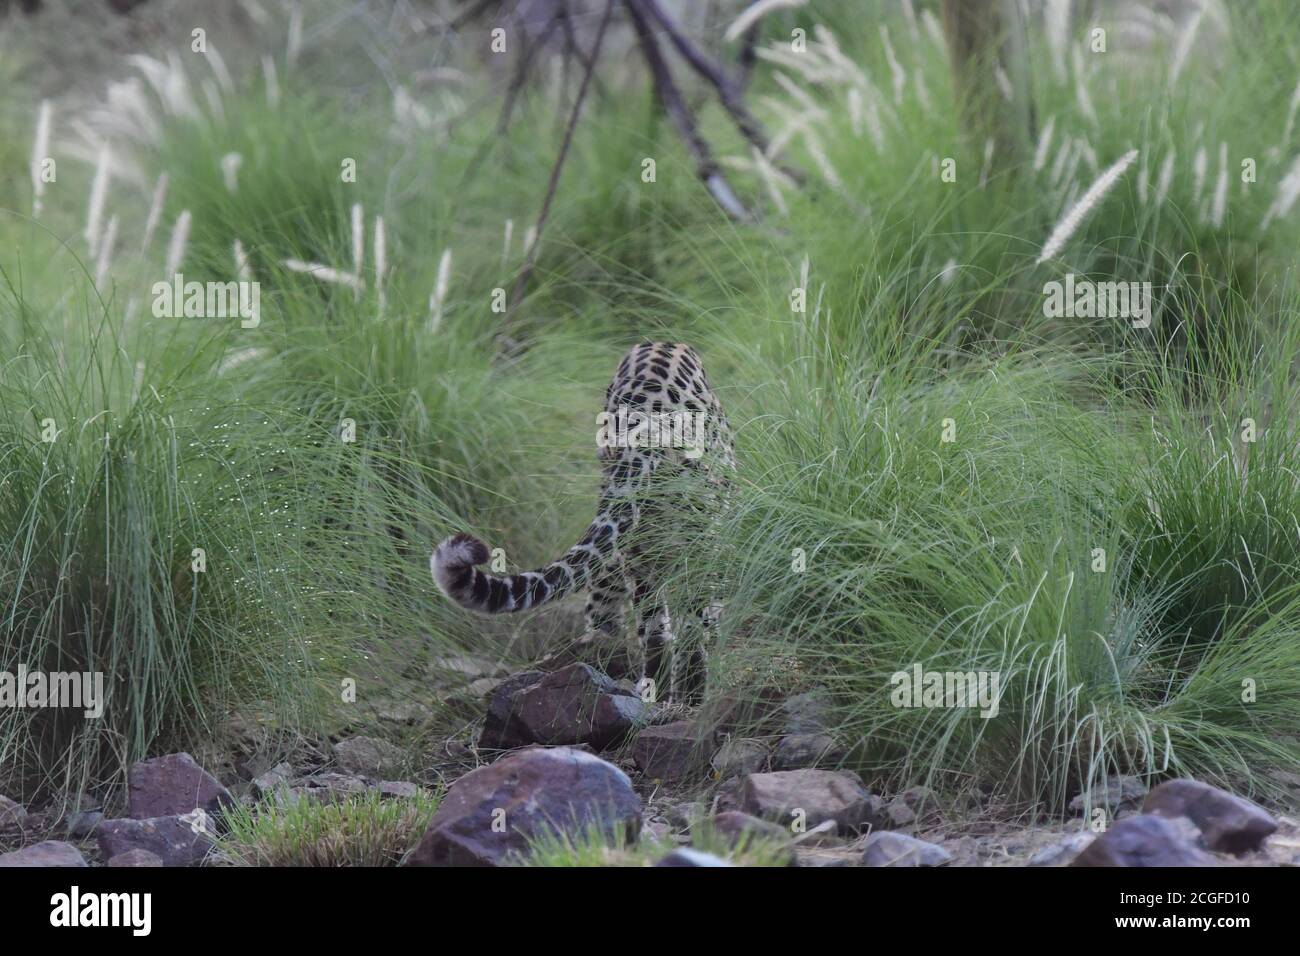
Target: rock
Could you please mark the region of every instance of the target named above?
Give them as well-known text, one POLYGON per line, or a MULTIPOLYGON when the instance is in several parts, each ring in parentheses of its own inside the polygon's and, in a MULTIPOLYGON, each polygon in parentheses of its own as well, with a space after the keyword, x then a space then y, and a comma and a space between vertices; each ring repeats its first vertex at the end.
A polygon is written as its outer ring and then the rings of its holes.
POLYGON ((188 753, 175 753, 134 763, 128 771, 128 793, 129 816, 133 819, 140 820, 164 817, 187 813, 198 808, 214 814, 224 805, 234 803, 233 798, 223 785, 199 766, 188 753))
POLYGON ((468 683, 478 679, 498 677, 505 674, 506 668, 500 662, 469 654, 458 655, 435 658, 432 662, 433 669, 441 677, 464 683, 468 683))
POLYGON ((488 695, 487 712, 478 743, 479 749, 494 750, 504 750, 517 748, 532 743, 528 729, 518 718, 515 706, 515 695, 535 685, 546 675, 539 671, 528 671, 509 677, 497 684, 488 695))
POLYGON ((711 854, 688 848, 678 848, 664 857, 655 864, 656 867, 730 867, 734 865, 729 862, 711 854))
POLYGON ((164 865, 162 858, 150 851, 140 848, 136 848, 121 853, 109 859, 106 865, 113 868, 143 868, 160 867, 164 865))
POLYGON ((869 867, 930 867, 944 865, 952 860, 951 854, 941 847, 905 834, 887 831, 872 832, 865 842, 863 852, 863 861, 869 867))
POLYGON ((844 755, 832 737, 823 733, 785 735, 778 743, 772 758, 772 769, 777 770, 791 770, 809 768, 834 766, 840 762, 844 755))
POLYGON ((1143 814, 1118 821, 1094 840, 1076 856, 1070 867, 1150 867, 1183 866, 1213 866, 1218 864, 1213 858, 1193 844, 1177 826, 1160 816, 1143 814))
POLYGON ((23 805, 5 796, 0 796, 0 829, 12 828, 20 829, 25 826, 27 819, 27 812, 23 805))
POLYGON ((196 865, 204 860, 213 846, 211 820, 204 814, 191 813, 184 815, 171 815, 148 819, 116 819, 103 821, 96 830, 96 836, 104 858, 109 859, 135 849, 147 850, 160 858, 164 866, 185 866, 196 865))
POLYGON ((763 741, 751 738, 734 738, 726 741, 718 748, 711 760, 711 765, 720 778, 746 775, 764 770, 769 758, 768 747, 763 741))
POLYGON ((1148 789, 1142 779, 1131 775, 1111 775, 1106 778, 1089 793, 1085 791, 1075 796, 1069 803, 1069 810, 1076 814, 1082 814, 1089 808, 1105 808, 1112 818, 1116 818, 1123 810, 1134 810, 1140 807, 1148 789))
POLYGON ((534 749, 517 752, 462 776, 448 789, 408 865, 502 865, 513 854, 526 853, 530 841, 556 829, 569 834, 595 828, 612 842, 620 830, 635 839, 641 818, 641 803, 627 776, 612 764, 575 748, 534 749))
POLYGON ((18 867, 67 868, 83 868, 89 866, 80 851, 70 843, 58 841, 45 841, 18 850, 0 855, 0 868, 18 867))
POLYGON ((1069 835, 1063 839, 1035 852, 1027 864, 1034 867, 1059 867, 1069 865, 1095 838, 1094 833, 1078 832, 1069 835))
POLYGON ((398 799, 412 799, 420 794, 421 789, 416 783, 405 781, 382 781, 376 786, 381 800, 398 799))
POLYGON ((288 790, 278 792, 278 797, 290 802, 295 799, 305 798, 321 802, 340 802, 349 797, 362 794, 371 789, 364 779, 355 775, 332 772, 323 772, 297 779, 288 790))
POLYGON ((823 734, 828 731, 830 720, 830 704, 828 696, 822 691, 812 691, 792 696, 783 702, 782 709, 784 719, 783 732, 786 736, 812 735, 823 734))
POLYGON ((726 839, 731 845, 738 846, 748 844, 756 837, 782 841, 788 841, 792 835, 790 831, 775 823, 738 811, 725 811, 713 817, 710 822, 712 832, 726 839))
POLYGON ((431 717, 431 712, 427 706, 414 701, 392 701, 378 708, 375 714, 381 721, 401 726, 407 726, 417 724, 431 717))
POLYGON ((252 784, 254 792, 261 797, 265 797, 280 788, 287 787, 294 774, 294 769, 288 762, 281 762, 253 779, 252 784))
POLYGON ((1238 854, 1258 849, 1266 838, 1277 830, 1278 824, 1271 815, 1251 801, 1215 787, 1190 779, 1176 779, 1160 784, 1149 793, 1143 806, 1143 811, 1169 818, 1185 817, 1198 827, 1208 848, 1216 851, 1238 854))
POLYGON ((741 792, 741 809, 745 812, 789 826, 803 810, 802 822, 810 829, 827 820, 834 820, 839 831, 856 831, 868 826, 879 826, 882 821, 885 802, 865 789, 856 775, 846 772, 807 769, 754 774, 746 776, 741 792))
POLYGON ((810 868, 833 868, 852 867, 860 864, 861 858, 861 851, 845 848, 829 848, 807 847, 800 846, 795 850, 796 866, 810 868))
POLYGON ((694 721, 685 720, 647 727, 638 734, 632 749, 633 759, 638 769, 650 779, 673 782, 681 782, 701 774, 705 766, 705 754, 712 748, 712 734, 702 730, 694 721))
POLYGON ((391 776, 400 769, 405 756, 399 748, 385 740, 367 736, 357 736, 338 741, 332 748, 334 757, 340 768, 347 773, 373 777, 391 776))
POLYGON ((923 785, 917 785, 906 789, 896 796, 895 800, 900 801, 920 819, 938 815, 940 808, 940 803, 938 795, 935 791, 923 785))
POLYGON ((68 836, 73 839, 80 840, 85 839, 91 836, 104 817, 101 811, 76 811, 66 819, 66 831, 68 836))
POLYGON ((635 730, 648 724, 654 708, 638 697, 624 694, 611 679, 585 664, 576 663, 547 674, 534 685, 517 693, 514 698, 515 712, 533 741, 544 744, 563 745, 589 743, 598 750, 604 750, 621 742, 635 730))
POLYGON ((884 812, 887 827, 898 828, 910 826, 916 821, 916 812, 900 797, 895 797, 886 807, 884 812))

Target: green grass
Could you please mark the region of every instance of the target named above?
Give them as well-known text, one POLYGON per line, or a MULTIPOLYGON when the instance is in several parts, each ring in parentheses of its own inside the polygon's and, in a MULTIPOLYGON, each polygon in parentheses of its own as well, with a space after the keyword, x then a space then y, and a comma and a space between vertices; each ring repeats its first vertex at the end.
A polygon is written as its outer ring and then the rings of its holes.
POLYGON ((252 807, 237 805, 223 814, 227 830, 217 842, 217 859, 226 865, 300 867, 367 867, 398 866, 415 849, 437 807, 438 797, 426 794, 411 798, 383 800, 373 792, 336 801, 315 801, 307 797, 282 803, 270 798, 252 807))
MULTIPOLYGON (((547 830, 531 841, 528 851, 513 861, 514 865, 526 867, 641 867, 652 866, 672 851, 676 844, 658 842, 652 839, 630 840, 622 832, 612 839, 597 827, 590 827, 573 834, 547 830)), ((735 866, 756 867, 789 866, 790 852, 788 842, 755 835, 733 842, 715 832, 705 823, 699 823, 692 831, 691 848, 720 858, 735 866)))
MULTIPOLYGON (((103 668, 113 692, 101 723, 0 711, 0 789, 67 791, 120 777, 130 758, 196 737, 221 736, 226 715, 254 710, 280 730, 318 733, 354 719, 338 681, 356 678, 363 706, 391 693, 435 706, 434 732, 460 730, 464 715, 437 702, 435 658, 468 650, 522 666, 580 626, 564 611, 511 620, 473 620, 437 597, 427 577, 428 549, 451 530, 473 530, 521 569, 553 558, 587 525, 597 484, 594 417, 620 353, 637 339, 674 337, 697 346, 737 433, 739 468, 734 505, 709 540, 673 541, 672 596, 697 601, 702 570, 721 581, 729 611, 711 661, 710 696, 826 688, 850 763, 885 789, 914 783, 987 792, 1050 813, 1108 772, 1188 773, 1251 791, 1268 785, 1262 769, 1300 765, 1298 451, 1296 213, 1262 224, 1299 145, 1288 115, 1300 44, 1287 4, 1272 1, 1234 12, 1237 30, 1171 89, 1161 46, 1132 66, 1085 58, 1087 115, 1072 71, 1062 83, 1038 27, 1031 50, 1038 121, 1055 127, 1045 162, 981 177, 982 146, 961 141, 944 52, 888 4, 851 19, 824 3, 770 18, 764 35, 786 44, 791 27, 825 25, 880 92, 880 128, 854 116, 851 70, 809 81, 794 66, 759 63, 749 100, 775 133, 788 122, 792 100, 774 76, 780 68, 825 109, 785 157, 807 174, 779 211, 758 176, 725 167, 764 224, 737 227, 714 209, 637 71, 611 61, 580 125, 525 301, 509 315, 492 310, 494 289, 510 289, 560 136, 554 95, 538 88, 491 150, 492 109, 455 113, 471 91, 437 85, 417 97, 438 117, 428 129, 395 119, 390 79, 430 53, 368 14, 316 34, 295 71, 273 45, 283 96, 269 103, 256 42, 217 37, 237 78, 218 118, 202 96, 198 122, 155 106, 158 136, 119 148, 139 176, 116 179, 107 210, 122 230, 106 284, 94 290, 95 262, 81 238, 92 167, 62 149, 71 111, 57 110, 58 178, 33 224, 27 158, 37 103, 9 100, 0 115, 0 184, 9 184, 0 223, 0 585, 0 667, 103 668), (153 317, 149 289, 162 275, 171 226, 183 210, 194 220, 182 272, 196 280, 233 278, 238 239, 261 286, 262 324, 153 317), (1149 331, 1112 319, 1048 319, 1042 286, 1071 272, 1098 281, 1152 281, 1158 308, 1149 331), (999 714, 892 706, 889 677, 913 668, 1000 672, 999 714), (1141 156, 1050 263, 1034 264, 1056 220, 1102 170, 1132 146, 1141 156), (352 208, 364 212, 363 293, 288 270, 287 258, 353 269, 352 208), (141 249, 152 185, 165 171, 169 193, 154 241, 141 249), (387 266, 382 310, 374 279, 376 215, 384 217, 387 266), (446 250, 451 274, 436 329, 428 306, 446 250), (1225 212, 1212 221, 1220 142, 1227 145, 1225 212), (895 96, 880 24, 908 75, 895 96), (243 156, 236 192, 223 183, 221 157, 243 156), (806 259, 806 310, 790 307, 806 259), (192 548, 206 548, 208 571, 189 572, 192 548), (940 182, 935 166, 955 158, 957 182, 940 182), (1168 192, 1157 201, 1159 170, 1173 156, 1168 192), (642 158, 656 158, 657 182, 640 182, 642 158), (1256 161, 1257 182, 1240 181, 1243 157, 1256 161), (356 183, 340 178, 342 159, 357 160, 356 183), (53 444, 39 440, 44 418, 60 429, 53 444), (356 442, 338 439, 342 420, 356 422, 356 442)), ((721 112, 706 106, 700 123, 721 157, 748 155, 721 112)), ((436 62, 496 83, 509 67, 445 49, 436 62)), ((189 57, 181 65, 197 90, 211 66, 189 57)), ((584 844, 551 848, 556 859, 605 854, 584 844)))

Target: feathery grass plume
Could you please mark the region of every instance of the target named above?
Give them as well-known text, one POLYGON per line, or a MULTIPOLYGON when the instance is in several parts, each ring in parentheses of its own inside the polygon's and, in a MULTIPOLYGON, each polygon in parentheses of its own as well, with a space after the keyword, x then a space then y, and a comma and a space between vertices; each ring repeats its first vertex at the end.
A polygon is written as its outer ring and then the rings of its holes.
POLYGON ((170 277, 178 274, 185 255, 192 221, 191 212, 187 209, 180 213, 173 227, 168 247, 164 275, 170 277))
POLYGON ((41 102, 38 111, 38 116, 31 160, 31 174, 33 189, 33 217, 39 217, 42 210, 42 200, 45 190, 45 185, 43 165, 48 156, 52 116, 52 104, 46 99, 41 102))
POLYGON ((1099 119, 1090 97, 1087 87, 1084 62, 1078 47, 1071 50, 1071 59, 1075 76, 1075 86, 1076 98, 1080 111, 1086 120, 1093 126, 1098 125, 1099 119))
POLYGON ((955 279, 958 271, 956 258, 949 258, 942 267, 938 275, 938 280, 942 286, 949 286, 955 279))
POLYGON ((354 203, 351 207, 350 213, 351 227, 351 243, 353 274, 358 276, 362 274, 364 262, 364 211, 361 203, 354 203))
POLYGON ((1171 89, 1175 85, 1193 46, 1204 12, 1204 7, 1197 10, 1181 32, 1177 40, 1168 76, 1168 84, 1171 89))
POLYGON ((386 303, 385 290, 384 286, 386 271, 386 233, 383 216, 375 216, 373 228, 373 247, 372 252, 374 260, 375 284, 377 295, 379 315, 383 314, 386 303))
POLYGON ((1149 179, 1149 173, 1148 158, 1146 154, 1143 154, 1139 170, 1137 181, 1137 194, 1140 205, 1144 206, 1148 203, 1150 186, 1149 179))
POLYGON ((263 55, 261 59, 264 81, 266 102, 273 109, 278 108, 281 98, 280 89, 275 62, 269 55, 263 55))
POLYGON ((907 23, 913 42, 919 41, 920 34, 918 20, 912 0, 902 0, 901 5, 905 22, 907 23))
POLYGON ((863 104, 861 91, 857 87, 853 87, 848 90, 846 102, 850 123, 850 129, 854 136, 860 138, 863 132, 863 104))
POLYGON ((914 70, 913 75, 917 91, 918 100, 927 116, 933 114, 933 103, 926 83, 924 77, 924 71, 920 66, 914 70))
POLYGON ((1106 195, 1137 157, 1140 152, 1136 149, 1131 149, 1111 166, 1103 172, 1082 197, 1057 224, 1045 244, 1036 264, 1041 263, 1055 257, 1077 229, 1087 215, 1106 195))
POLYGON ((1193 200, 1200 200, 1205 183, 1208 163, 1208 156, 1203 145, 1197 149, 1193 159, 1193 200))
POLYGON ((901 104, 907 80, 906 72, 897 58, 891 39, 887 24, 882 23, 879 28, 880 34, 892 80, 895 102, 901 104))
POLYGON ((994 138, 990 136, 986 138, 983 153, 983 159, 980 171, 979 180, 979 188, 983 189, 986 187, 988 174, 991 168, 994 154, 995 142, 994 138))
POLYGON ((164 172, 159 175, 155 184, 147 217, 140 251, 146 250, 149 246, 158 225, 160 221, 168 188, 168 174, 164 172))
POLYGON ((941 25, 931 10, 927 7, 921 11, 921 21, 932 42, 942 51, 946 50, 946 43, 941 25))
POLYGON ((1069 44, 1070 22, 1070 0, 1045 0, 1044 9, 1045 28, 1051 55, 1050 59, 1057 74, 1058 82, 1063 84, 1067 81, 1066 66, 1066 51, 1069 44))
POLYGON ((215 46, 209 44, 207 54, 209 65, 221 89, 228 95, 235 93, 235 87, 231 76, 223 58, 215 46))
POLYGON ((1288 171, 1279 184, 1277 195, 1264 216, 1260 227, 1261 231, 1269 226, 1274 219, 1285 217, 1300 196, 1300 154, 1293 161, 1288 171))
POLYGON ((83 234, 90 254, 95 255, 97 251, 108 184, 111 174, 111 152, 106 144, 100 147, 90 193, 86 226, 83 234))
POLYGON ((788 216, 788 209, 781 191, 778 172, 757 147, 751 147, 751 158, 753 167, 762 181, 779 215, 783 217, 788 216))
POLYGON ((290 271, 309 275, 318 280, 326 283, 342 285, 354 289, 364 289, 365 285, 364 280, 358 276, 337 270, 319 263, 311 263, 291 258, 282 261, 282 265, 290 271))
POLYGON ((1221 142, 1219 152, 1219 169, 1214 192, 1210 216, 1211 224, 1215 229, 1222 227, 1226 211, 1226 204, 1228 185, 1227 152, 1226 142, 1221 142))
POLYGON ((242 165, 243 159, 241 154, 237 152, 229 152, 222 156, 220 163, 224 185, 228 192, 234 194, 238 188, 238 172, 242 165))
POLYGON ((723 38, 725 42, 733 42, 743 35, 750 27, 769 14, 778 10, 799 8, 805 4, 807 0, 759 0, 745 9, 729 26, 725 32, 723 38))
POLYGON ((449 287, 450 273, 452 261, 452 250, 448 247, 442 254, 439 264, 434 289, 431 295, 429 305, 430 311, 429 330, 432 334, 437 332, 441 324, 446 297, 449 287))
POLYGON ((1050 184, 1054 190, 1060 188, 1066 181, 1066 168, 1077 149, 1074 139, 1068 136, 1063 136, 1049 175, 1050 184))
POLYGON ((523 237, 522 246, 523 254, 526 256, 531 253, 538 239, 538 235, 536 225, 532 224, 526 229, 523 237))
POLYGON ((199 84, 208 106, 210 115, 214 123, 219 126, 224 126, 226 121, 224 107, 218 87, 211 79, 206 78, 199 84))
POLYGON ((95 272, 95 288, 102 291, 110 268, 113 249, 115 245, 118 229, 118 219, 117 215, 111 215, 99 244, 99 252, 95 272))
POLYGON ((247 255, 242 243, 239 239, 234 239, 232 248, 234 261, 235 261, 237 277, 239 281, 252 281, 253 276, 247 255))
POLYGON ((1163 205, 1168 195, 1172 182, 1177 151, 1171 150, 1162 163, 1157 179, 1154 203, 1158 207, 1163 205))
POLYGON ((1292 132, 1297 111, 1300 107, 1300 82, 1298 82, 1293 92, 1289 105, 1287 120, 1285 124, 1283 133, 1278 145, 1278 149, 1284 149, 1289 145, 1292 132))
POLYGON ((504 267, 509 258, 514 224, 512 218, 507 218, 504 223, 504 230, 501 262, 504 267))
POLYGON ((843 192, 845 188, 842 181, 827 156, 819 138, 811 129, 805 129, 802 137, 806 148, 822 176, 833 189, 843 192))
POLYGON ((291 67, 295 65, 300 52, 303 22, 302 6, 300 2, 295 2, 291 4, 286 43, 286 66, 291 67))
POLYGON ((997 65, 994 70, 994 76, 996 84, 1005 101, 1009 103, 1013 101, 1014 95, 1014 90, 1009 77, 1001 65, 997 65))

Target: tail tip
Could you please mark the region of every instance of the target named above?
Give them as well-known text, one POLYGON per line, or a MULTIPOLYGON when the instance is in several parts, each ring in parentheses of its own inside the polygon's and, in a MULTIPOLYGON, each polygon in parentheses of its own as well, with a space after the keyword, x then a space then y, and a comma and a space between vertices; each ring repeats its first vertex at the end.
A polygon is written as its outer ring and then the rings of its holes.
POLYGON ((486 544, 474 536, 467 533, 459 533, 446 539, 438 545, 434 555, 436 564, 449 568, 473 566, 485 563, 491 555, 486 544))

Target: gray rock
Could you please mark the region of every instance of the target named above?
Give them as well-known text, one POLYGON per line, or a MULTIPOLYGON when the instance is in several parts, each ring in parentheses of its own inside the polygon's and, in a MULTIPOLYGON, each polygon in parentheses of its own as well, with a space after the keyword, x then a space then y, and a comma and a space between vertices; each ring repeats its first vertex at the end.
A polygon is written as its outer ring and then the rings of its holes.
POLYGON ((191 813, 140 820, 136 819, 116 819, 103 821, 96 830, 96 836, 104 858, 110 859, 131 850, 140 849, 148 851, 159 857, 165 866, 191 866, 202 862, 213 847, 211 820, 204 814, 191 813))
POLYGON ((417 866, 456 865, 495 866, 508 862, 512 855, 526 853, 531 841, 549 832, 577 833, 592 828, 612 841, 619 830, 635 839, 641 820, 641 802, 626 775, 615 766, 591 754, 573 748, 531 749, 510 754, 494 763, 466 774, 449 787, 408 865, 417 866))
POLYGON ((535 685, 546 675, 539 671, 528 671, 507 678, 496 685, 487 696, 487 712, 478 743, 479 749, 492 750, 507 750, 524 746, 533 742, 527 727, 519 720, 516 710, 515 698, 518 693, 535 685))
POLYGON ((27 819, 27 813, 23 805, 5 796, 0 796, 0 829, 12 828, 20 829, 25 826, 27 819))
POLYGON ((625 695, 611 679, 585 664, 576 663, 547 674, 534 685, 517 693, 514 698, 515 713, 533 741, 544 744, 565 745, 588 743, 598 750, 604 750, 622 742, 634 731, 648 724, 655 708, 636 696, 625 695))
POLYGON ((711 818, 710 825, 713 832, 726 840, 733 846, 745 846, 756 837, 779 841, 788 841, 792 836, 791 831, 775 823, 738 811, 724 811, 711 818))
POLYGON ((906 789, 896 796, 895 800, 899 801, 914 813, 917 819, 922 819, 939 815, 940 801, 937 792, 923 785, 917 785, 906 789))
POLYGON ((1035 867, 1059 867, 1069 865, 1095 838, 1094 834, 1086 832, 1072 833, 1063 839, 1039 850, 1030 859, 1027 865, 1035 867))
POLYGON ((777 770, 790 770, 821 767, 833 767, 843 759, 844 753, 831 736, 824 733, 796 734, 783 737, 778 743, 772 758, 772 769, 777 770))
POLYGON ((85 839, 91 836, 104 817, 103 813, 95 810, 89 811, 78 811, 70 815, 66 820, 67 834, 70 838, 78 840, 85 839))
POLYGON ((259 796, 266 797, 280 788, 287 787, 295 772, 293 767, 288 762, 281 762, 255 778, 252 782, 253 791, 259 796))
POLYGON ((150 851, 140 848, 136 848, 121 853, 109 859, 106 865, 112 868, 155 868, 164 866, 162 858, 150 851))
POLYGON ((399 799, 413 799, 421 793, 421 789, 417 784, 407 781, 381 781, 376 788, 380 795, 380 800, 399 799))
POLYGON ((688 848, 678 848, 665 856, 654 865, 658 867, 730 867, 734 865, 729 862, 711 854, 688 848))
POLYGON ((840 832, 858 831, 868 826, 878 827, 882 822, 885 802, 865 789, 857 776, 851 773, 811 769, 753 774, 746 776, 741 792, 741 811, 788 826, 800 818, 809 830, 827 820, 834 820, 840 832))
POLYGON ((297 779, 288 790, 274 791, 276 798, 288 803, 296 799, 308 799, 320 802, 340 802, 349 797, 365 793, 370 787, 364 779, 354 775, 328 771, 297 779))
POLYGON ((706 765, 705 756, 712 747, 713 735, 693 721, 684 720, 671 723, 647 727, 639 732, 632 748, 633 759, 638 769, 650 779, 672 782, 683 782, 702 774, 706 765))
POLYGON ((1278 822, 1268 813, 1253 802, 1220 789, 1191 779, 1177 779, 1160 784, 1149 793, 1143 806, 1143 811, 1169 818, 1186 817, 1199 829, 1208 848, 1216 851, 1238 854, 1258 849, 1266 838, 1277 830, 1278 822))
POLYGON ((400 748, 384 740, 367 736, 357 736, 335 742, 332 749, 335 760, 344 772, 363 776, 380 777, 391 776, 401 769, 404 755, 400 748))
POLYGON ((951 854, 940 846, 904 834, 887 831, 879 831, 871 834, 864 843, 863 860, 868 867, 931 867, 943 865, 953 860, 951 854))
POLYGON ((18 850, 0 855, 0 868, 20 867, 65 868, 83 868, 89 866, 80 851, 71 844, 59 841, 45 841, 18 850))
POLYGON ((1218 861, 1191 843, 1182 829, 1162 817, 1144 814, 1118 821, 1081 851, 1069 866, 1076 867, 1119 867, 1216 866, 1218 861))
POLYGON ((1089 793, 1085 791, 1075 796, 1069 803, 1069 810, 1076 814, 1083 814, 1088 808, 1104 808, 1112 818, 1116 818, 1122 811, 1139 809, 1148 790, 1142 779, 1131 775, 1111 775, 1106 778, 1089 793))
POLYGON ((811 691, 793 696, 784 701, 782 705, 784 720, 783 731, 786 736, 826 734, 830 724, 830 701, 825 691, 811 691))
POLYGON ((211 813, 234 801, 227 789, 214 777, 201 768, 188 753, 175 753, 134 763, 128 771, 128 800, 130 817, 137 820, 149 819, 183 814, 199 808, 211 813))
POLYGON ((900 797, 894 797, 886 807, 884 813, 887 825, 892 828, 908 827, 915 823, 917 816, 914 810, 900 797))
POLYGON ((769 747, 761 740, 750 738, 732 738, 723 743, 713 755, 711 762, 713 768, 721 778, 744 775, 763 771, 766 767, 769 757, 769 747))

